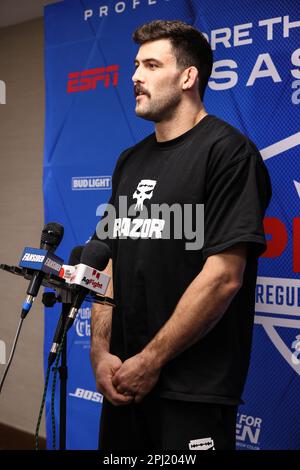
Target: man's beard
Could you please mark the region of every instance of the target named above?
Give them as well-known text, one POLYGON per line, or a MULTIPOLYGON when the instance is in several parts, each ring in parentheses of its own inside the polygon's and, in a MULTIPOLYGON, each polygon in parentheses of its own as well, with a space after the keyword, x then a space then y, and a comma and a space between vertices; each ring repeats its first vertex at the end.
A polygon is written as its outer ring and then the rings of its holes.
POLYGON ((156 123, 169 120, 173 117, 181 101, 181 92, 169 94, 163 97, 154 99, 148 96, 143 100, 148 100, 148 104, 139 107, 137 103, 136 112, 138 116, 147 120, 150 120, 156 123))

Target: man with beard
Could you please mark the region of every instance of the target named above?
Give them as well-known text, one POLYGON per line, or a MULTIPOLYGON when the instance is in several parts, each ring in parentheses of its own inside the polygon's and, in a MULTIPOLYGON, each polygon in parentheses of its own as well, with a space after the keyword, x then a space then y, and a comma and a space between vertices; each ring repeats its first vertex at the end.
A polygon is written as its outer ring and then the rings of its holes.
MULTIPOLYGON (((140 46, 136 58, 133 79, 136 102, 136 115, 155 122, 155 132, 121 154, 114 172, 111 202, 116 210, 113 236, 106 240, 112 251, 112 258, 105 271, 112 276, 116 307, 93 306, 91 356, 98 389, 104 394, 99 446, 104 450, 136 449, 148 451, 160 449, 197 450, 235 448, 235 426, 237 407, 240 403, 249 363, 254 313, 254 296, 258 257, 265 249, 263 218, 271 193, 268 173, 256 146, 232 126, 206 112, 203 103, 204 92, 212 69, 212 51, 204 36, 195 28, 180 21, 155 21, 138 27, 133 37, 140 46), (204 205, 204 244, 199 248, 188 246, 186 233, 179 238, 171 227, 169 238, 159 231, 151 233, 141 231, 132 236, 126 224, 132 224, 155 204, 180 205, 204 205), (122 195, 135 209, 125 219, 120 217, 119 202, 122 195)), ((103 218, 97 230, 98 238, 102 238, 104 222, 103 218)))

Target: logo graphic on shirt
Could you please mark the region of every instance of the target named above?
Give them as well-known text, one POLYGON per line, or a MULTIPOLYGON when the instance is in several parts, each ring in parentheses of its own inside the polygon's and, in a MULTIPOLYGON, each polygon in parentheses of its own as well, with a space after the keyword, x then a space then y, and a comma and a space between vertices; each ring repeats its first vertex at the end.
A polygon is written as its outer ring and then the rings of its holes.
MULTIPOLYGON (((300 280, 292 278, 269 277, 261 276, 257 278, 256 293, 256 308, 255 323, 262 326, 267 335, 282 356, 298 375, 300 375, 300 337, 299 333, 300 325, 299 309, 300 305, 300 280)), ((269 258, 278 258, 286 249, 288 242, 288 235, 286 231, 284 223, 280 220, 273 217, 268 219, 273 223, 274 228, 270 222, 267 228, 267 233, 271 233, 273 242, 268 244, 269 258)), ((300 146, 300 132, 297 133, 277 142, 262 150, 261 154, 264 160, 266 160, 283 155, 283 153, 293 148, 300 146)), ((294 236, 295 240, 293 243, 293 262, 294 272, 299 272, 299 266, 298 235, 298 218, 293 219, 294 236)), ((293 180, 298 196, 300 188, 298 181, 293 180)))
POLYGON ((152 198, 154 189, 156 185, 156 181, 152 180, 141 180, 138 185, 133 195, 126 196, 120 195, 116 206, 113 204, 101 204, 97 209, 97 216, 103 216, 96 228, 97 236, 100 240, 121 238, 122 239, 130 238, 133 239, 163 239, 168 240, 172 239, 181 240, 186 239, 185 250, 198 250, 202 248, 204 243, 204 204, 199 204, 189 203, 185 204, 175 203, 171 204, 163 203, 153 203, 148 205, 144 205, 144 200, 152 198), (132 202, 132 198, 136 199, 136 204, 127 205, 132 202))
POLYGON ((133 195, 133 199, 136 199, 137 201, 134 209, 137 210, 142 211, 143 209, 143 204, 146 199, 151 199, 153 195, 153 191, 156 185, 157 181, 145 179, 140 181, 133 195))
POLYGON ((202 438, 202 439, 191 440, 189 443, 189 449, 192 450, 215 450, 214 443, 213 439, 210 437, 206 438, 202 438))

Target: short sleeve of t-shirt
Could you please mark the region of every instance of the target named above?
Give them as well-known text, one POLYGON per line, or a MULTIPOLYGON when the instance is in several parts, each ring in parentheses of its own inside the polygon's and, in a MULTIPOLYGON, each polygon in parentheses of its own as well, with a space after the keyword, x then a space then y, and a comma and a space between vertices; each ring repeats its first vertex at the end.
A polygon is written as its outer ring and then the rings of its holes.
POLYGON ((204 238, 203 255, 205 260, 208 256, 221 252, 237 243, 246 242, 258 257, 266 250, 266 244, 263 226, 263 218, 271 196, 271 186, 268 172, 259 152, 254 152, 238 158, 225 167, 220 165, 219 171, 214 171, 212 176, 208 178, 205 205, 204 238))

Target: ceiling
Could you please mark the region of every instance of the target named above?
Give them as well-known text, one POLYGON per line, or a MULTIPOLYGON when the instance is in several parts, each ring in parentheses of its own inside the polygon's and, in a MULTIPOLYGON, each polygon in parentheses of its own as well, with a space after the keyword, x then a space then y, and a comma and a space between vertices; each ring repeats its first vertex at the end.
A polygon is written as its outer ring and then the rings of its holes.
POLYGON ((0 28, 11 25, 24 22, 36 18, 43 16, 43 7, 48 4, 55 3, 61 0, 0 0, 0 28))

